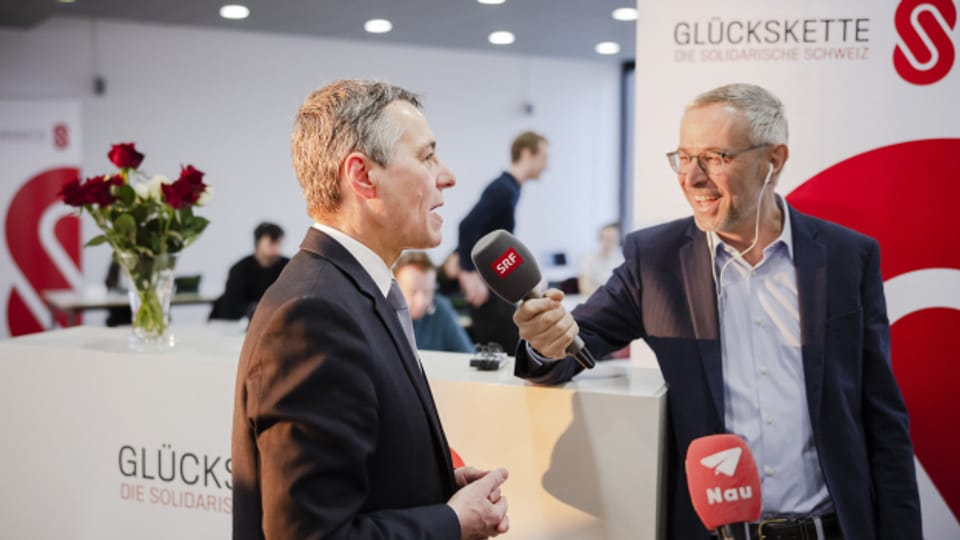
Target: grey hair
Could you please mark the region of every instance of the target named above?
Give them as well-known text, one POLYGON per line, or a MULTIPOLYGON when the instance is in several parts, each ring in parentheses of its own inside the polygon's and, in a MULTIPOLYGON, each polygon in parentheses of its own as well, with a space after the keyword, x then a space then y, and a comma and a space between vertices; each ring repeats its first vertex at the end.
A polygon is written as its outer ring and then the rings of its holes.
POLYGON ((339 170, 344 159, 352 152, 362 153, 381 166, 387 166, 393 156, 397 142, 402 135, 404 129, 388 121, 382 114, 384 109, 394 101, 403 100, 420 109, 418 97, 412 92, 385 82, 358 80, 340 80, 312 92, 303 103, 297 114, 291 139, 291 151, 294 169, 302 188, 311 216, 334 211, 339 207, 341 196, 339 188, 339 170))
POLYGON ((783 105, 779 99, 767 90, 759 86, 745 83, 734 83, 715 88, 698 95, 686 108, 687 110, 713 104, 729 104, 744 113, 751 127, 750 144, 788 144, 788 128, 783 105))

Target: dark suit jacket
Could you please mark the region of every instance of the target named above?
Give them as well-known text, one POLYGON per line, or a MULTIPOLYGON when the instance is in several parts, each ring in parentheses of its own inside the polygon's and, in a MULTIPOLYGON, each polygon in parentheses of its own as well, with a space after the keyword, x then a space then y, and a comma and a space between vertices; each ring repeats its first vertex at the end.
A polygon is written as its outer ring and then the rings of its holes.
POLYGON ((396 314, 366 271, 338 242, 311 227, 298 252, 260 302, 247 332, 238 366, 232 444, 234 539, 459 539, 461 530, 455 512, 445 503, 456 490, 450 454, 427 382, 408 344, 396 314))
MULTIPOLYGON (((890 367, 889 328, 879 266, 879 247, 874 240, 834 224, 802 214, 791 208, 794 256, 797 274, 805 383, 813 434, 826 482, 846 539, 921 539, 920 512, 906 408, 890 367)), ((656 354, 668 388, 667 495, 669 538, 683 540, 709 538, 690 504, 683 464, 687 447, 697 437, 725 432, 723 378, 715 289, 705 234, 697 229, 692 217, 631 233, 625 241, 625 263, 603 287, 573 313, 587 347, 598 357, 620 348, 633 339, 643 337, 656 354)), ((572 358, 539 367, 529 361, 523 342, 518 350, 517 375, 542 383, 557 383, 571 378, 580 369, 572 358)))

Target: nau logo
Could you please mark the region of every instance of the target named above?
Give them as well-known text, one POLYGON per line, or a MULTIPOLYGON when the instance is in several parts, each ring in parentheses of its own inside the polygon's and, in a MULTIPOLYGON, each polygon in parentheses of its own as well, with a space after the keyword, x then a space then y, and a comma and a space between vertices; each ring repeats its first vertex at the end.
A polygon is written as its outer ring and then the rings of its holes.
POLYGON ((955 49, 950 34, 956 25, 957 13, 952 0, 903 0, 898 6, 894 18, 895 26, 898 36, 898 43, 894 50, 893 63, 898 74, 907 82, 917 85, 927 85, 932 84, 944 78, 952 68, 955 57, 955 49))
POLYGON ((503 279, 511 273, 524 262, 512 246, 498 258, 497 258, 491 266, 497 274, 499 278, 503 279))
MULTIPOLYGON (((728 477, 734 477, 743 450, 739 447, 735 447, 712 454, 701 459, 700 463, 709 469, 713 469, 716 476, 722 474, 728 477)), ((723 489, 719 486, 706 489, 708 505, 752 499, 752 486, 742 486, 734 488, 723 489)))
POLYGON ((708 468, 713 469, 716 474, 723 474, 730 477, 734 475, 742 453, 742 448, 735 447, 730 449, 721 451, 705 457, 701 460, 701 464, 708 468))

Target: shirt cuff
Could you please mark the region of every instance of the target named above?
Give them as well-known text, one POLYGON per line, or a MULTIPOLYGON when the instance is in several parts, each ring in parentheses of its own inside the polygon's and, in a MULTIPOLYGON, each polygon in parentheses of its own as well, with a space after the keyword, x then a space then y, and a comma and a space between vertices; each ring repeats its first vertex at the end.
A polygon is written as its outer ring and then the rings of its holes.
POLYGON ((539 353, 531 346, 529 342, 525 342, 526 350, 528 357, 532 363, 539 367, 551 363, 555 362, 558 360, 549 358, 543 356, 539 353))

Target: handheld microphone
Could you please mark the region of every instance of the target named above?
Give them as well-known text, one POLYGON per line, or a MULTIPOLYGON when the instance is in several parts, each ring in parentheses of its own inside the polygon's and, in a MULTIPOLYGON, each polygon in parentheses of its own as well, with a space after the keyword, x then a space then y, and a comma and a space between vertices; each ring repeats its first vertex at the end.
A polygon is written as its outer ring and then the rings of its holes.
MULTIPOLYGON (((500 297, 513 305, 525 300, 541 297, 535 291, 535 287, 542 279, 540 270, 536 260, 528 248, 509 232, 499 229, 487 234, 478 240, 471 251, 471 258, 484 281, 500 297)), ((565 351, 575 358, 579 364, 585 368, 593 368, 597 362, 585 347, 581 338, 578 335, 565 351)))
POLYGON ((760 520, 762 500, 760 480, 756 463, 746 442, 740 436, 729 434, 704 436, 693 440, 688 448, 685 463, 688 487, 693 506, 705 527, 724 539, 734 538, 730 525, 754 522, 760 520))

